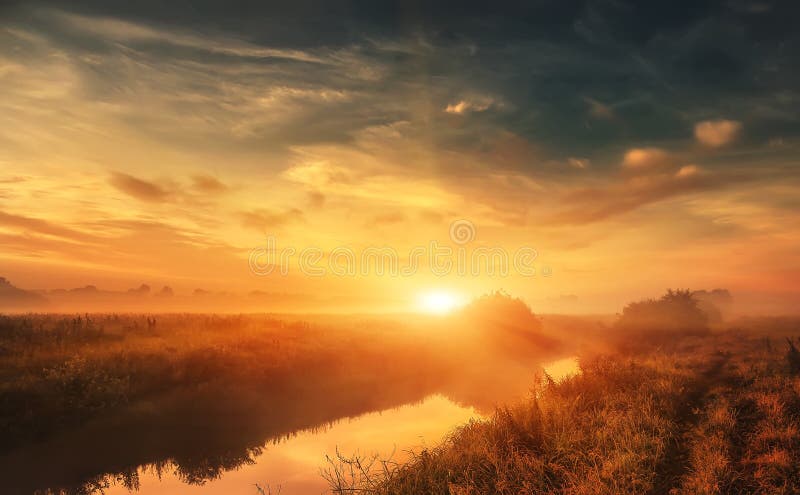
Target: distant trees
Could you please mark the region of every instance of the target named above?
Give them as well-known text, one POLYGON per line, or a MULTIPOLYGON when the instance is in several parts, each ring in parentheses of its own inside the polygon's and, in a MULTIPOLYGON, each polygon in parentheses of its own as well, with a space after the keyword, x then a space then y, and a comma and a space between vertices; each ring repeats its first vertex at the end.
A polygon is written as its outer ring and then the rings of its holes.
POLYGON ((616 324, 617 329, 629 332, 656 334, 661 333, 671 334, 696 335, 708 333, 709 316, 700 308, 697 300, 689 290, 670 290, 659 299, 651 299, 630 303, 625 307, 616 324))
POLYGON ((710 291, 704 290, 695 291, 691 294, 698 302, 698 307, 707 314, 710 323, 721 323, 725 314, 729 314, 732 308, 733 302, 733 297, 729 290, 718 288, 710 291))
POLYGON ((24 290, 16 287, 4 277, 0 277, 0 307, 7 307, 17 309, 24 308, 28 309, 40 306, 48 302, 41 294, 31 291, 24 290))
POLYGON ((151 290, 150 286, 146 284, 141 284, 138 288, 134 288, 128 289, 127 293, 133 295, 137 295, 144 296, 149 294, 151 290))
POLYGON ((548 351, 556 348, 559 344, 555 339, 543 333, 542 322, 525 302, 502 291, 496 291, 484 295, 474 300, 458 313, 461 318, 463 341, 477 347, 473 359, 480 353, 494 357, 498 355, 508 358, 523 361, 530 358, 531 353, 548 351), (470 338, 470 332, 474 332, 470 338))
POLYGON ((170 297, 174 296, 174 292, 172 288, 168 286, 164 286, 157 294, 157 296, 162 297, 170 297))
POLYGON ((474 300, 462 310, 462 314, 477 323, 481 323, 502 326, 509 326, 536 331, 541 330, 541 323, 528 305, 519 298, 513 297, 503 291, 496 291, 484 295, 474 300))

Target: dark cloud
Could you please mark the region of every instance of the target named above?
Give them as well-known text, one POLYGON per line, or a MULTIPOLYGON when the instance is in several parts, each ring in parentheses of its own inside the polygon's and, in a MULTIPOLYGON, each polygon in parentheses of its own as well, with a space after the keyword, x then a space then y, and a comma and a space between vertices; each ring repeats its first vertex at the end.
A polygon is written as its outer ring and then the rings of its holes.
MULTIPOLYGON (((8 8, 3 12, 10 27, 37 35, 64 52, 80 75, 85 99, 127 104, 130 108, 116 117, 132 129, 173 146, 211 149, 221 153, 239 150, 262 153, 265 163, 283 163, 297 146, 331 143, 354 144, 359 131, 404 120, 439 150, 479 151, 485 137, 505 133, 537 146, 539 161, 584 157, 603 170, 603 155, 617 149, 655 145, 668 148, 690 143, 695 122, 723 118, 744 122, 749 134, 765 141, 780 133, 785 139, 800 133, 796 115, 800 105, 800 72, 794 62, 800 39, 795 28, 800 3, 786 1, 758 2, 694 0, 667 2, 606 1, 460 2, 269 2, 241 1, 232 6, 209 2, 112 2, 86 0, 74 2, 48 1, 8 8)), ((12 36, 11 43, 19 54, 45 57, 41 45, 12 36)), ((743 138, 740 147, 754 144, 743 138)), ((534 174, 536 165, 524 164, 534 174)))

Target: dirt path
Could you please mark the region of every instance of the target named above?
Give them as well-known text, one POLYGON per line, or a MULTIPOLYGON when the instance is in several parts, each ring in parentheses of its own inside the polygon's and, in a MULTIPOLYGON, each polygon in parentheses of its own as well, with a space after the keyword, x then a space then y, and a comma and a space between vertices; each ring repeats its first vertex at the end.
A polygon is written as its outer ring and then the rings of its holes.
POLYGON ((704 370, 698 372, 695 379, 685 394, 676 414, 677 431, 675 439, 671 443, 662 461, 656 468, 656 480, 650 494, 655 495, 668 495, 673 489, 678 488, 681 479, 688 468, 692 429, 697 425, 700 418, 694 411, 701 409, 708 397, 708 393, 714 386, 724 380, 723 368, 729 359, 729 354, 717 353, 713 355, 711 364, 704 370))

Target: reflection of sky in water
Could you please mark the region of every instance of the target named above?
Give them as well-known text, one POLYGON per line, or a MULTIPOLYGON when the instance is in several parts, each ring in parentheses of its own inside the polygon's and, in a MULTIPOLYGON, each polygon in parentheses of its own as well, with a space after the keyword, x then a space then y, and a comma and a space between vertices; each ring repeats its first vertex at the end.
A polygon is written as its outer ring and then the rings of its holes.
MULTIPOLYGON (((168 470, 161 479, 146 470, 140 474, 140 495, 194 494, 257 495, 255 484, 276 486, 281 485, 281 495, 305 495, 322 493, 328 488, 319 470, 325 466, 325 455, 335 456, 337 447, 342 454, 349 455, 358 452, 364 454, 378 453, 385 458, 396 450, 395 458, 402 458, 403 452, 409 449, 435 445, 455 427, 480 416, 473 408, 460 407, 442 396, 434 395, 419 403, 381 412, 370 413, 350 420, 345 419, 322 431, 304 432, 276 445, 268 445, 263 454, 257 457, 255 464, 242 466, 238 470, 225 473, 221 479, 209 482, 201 486, 186 485, 168 470)), ((108 495, 128 495, 128 490, 119 485, 104 491, 108 495)))
MULTIPOLYGON (((394 459, 402 460, 405 451, 438 444, 446 434, 472 418, 482 418, 473 407, 462 407, 439 395, 434 395, 417 404, 411 404, 381 412, 369 413, 353 419, 345 419, 327 428, 314 431, 305 431, 275 445, 269 444, 257 458, 255 464, 242 466, 236 470, 224 473, 221 478, 199 486, 185 484, 167 468, 161 478, 146 469, 140 471, 140 495, 202 494, 227 495, 257 495, 256 484, 272 486, 274 493, 280 484, 282 495, 311 495, 325 492, 327 487, 320 470, 326 466, 325 455, 335 457, 336 450, 347 456, 357 453, 365 455, 378 454, 384 458, 394 454, 394 459)), ((571 357, 544 364, 545 371, 555 380, 578 373, 578 359, 571 357)), ((108 495, 129 495, 128 490, 121 486, 114 486, 104 491, 108 495)))

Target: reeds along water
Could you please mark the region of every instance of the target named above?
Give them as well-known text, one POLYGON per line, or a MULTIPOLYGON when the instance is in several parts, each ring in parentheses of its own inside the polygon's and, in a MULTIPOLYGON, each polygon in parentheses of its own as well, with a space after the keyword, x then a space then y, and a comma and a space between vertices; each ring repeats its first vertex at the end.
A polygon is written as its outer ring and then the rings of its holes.
POLYGON ((31 493, 37 489, 61 489, 75 492, 101 485, 109 474, 135 488, 137 467, 147 464, 159 470, 171 465, 186 483, 201 483, 251 461, 265 443, 274 442, 300 431, 321 427, 337 420, 418 401, 436 392, 488 412, 498 403, 526 394, 537 354, 546 354, 546 350, 530 348, 528 363, 521 363, 519 354, 510 358, 467 339, 453 340, 453 321, 401 326, 392 321, 354 321, 344 327, 281 321, 265 317, 230 317, 187 315, 109 315, 70 316, 36 315, 3 318, 3 346, 13 351, 3 355, 4 369, 18 377, 3 388, 3 418, 11 435, 6 437, 0 464, 0 473, 7 488, 19 493, 31 493), (22 407, 35 407, 37 413, 28 417, 18 414, 22 407))

